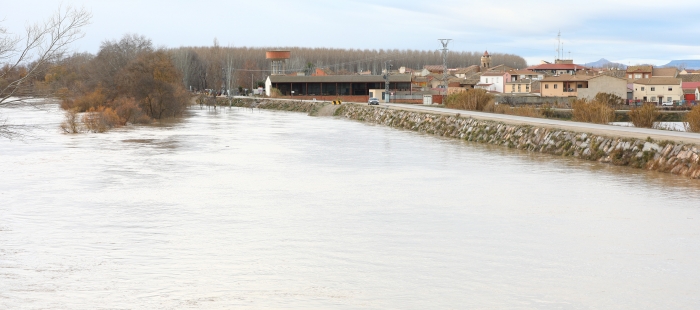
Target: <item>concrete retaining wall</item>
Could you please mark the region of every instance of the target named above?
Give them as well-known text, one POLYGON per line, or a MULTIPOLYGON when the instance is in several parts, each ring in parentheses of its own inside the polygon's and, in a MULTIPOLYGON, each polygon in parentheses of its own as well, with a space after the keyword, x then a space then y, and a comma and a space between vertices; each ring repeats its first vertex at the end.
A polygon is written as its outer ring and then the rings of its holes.
MULTIPOLYGON (((663 141, 644 140, 596 135, 587 133, 520 125, 513 125, 465 117, 438 115, 427 113, 380 108, 360 105, 344 104, 335 108, 334 115, 349 119, 368 122, 440 136, 490 144, 548 154, 573 157, 581 159, 670 173, 700 180, 700 148, 695 145, 663 141)), ((291 102, 283 102, 271 100, 257 103, 248 102, 240 105, 269 109, 306 112, 313 116, 327 103, 291 102)))

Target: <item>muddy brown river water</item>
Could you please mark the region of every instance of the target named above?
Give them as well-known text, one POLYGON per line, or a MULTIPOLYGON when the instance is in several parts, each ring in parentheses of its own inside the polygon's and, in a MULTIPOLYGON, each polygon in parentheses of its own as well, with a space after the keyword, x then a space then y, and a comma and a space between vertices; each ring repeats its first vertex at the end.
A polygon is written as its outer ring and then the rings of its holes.
POLYGON ((204 110, 192 108, 183 120, 155 126, 128 127, 101 134, 60 134, 61 112, 52 104, 40 108, 0 108, 8 123, 28 126, 24 140, 0 139, 0 309, 412 309, 528 308, 700 309, 700 182, 674 176, 481 145, 327 117, 310 117, 305 114, 244 109, 204 110))

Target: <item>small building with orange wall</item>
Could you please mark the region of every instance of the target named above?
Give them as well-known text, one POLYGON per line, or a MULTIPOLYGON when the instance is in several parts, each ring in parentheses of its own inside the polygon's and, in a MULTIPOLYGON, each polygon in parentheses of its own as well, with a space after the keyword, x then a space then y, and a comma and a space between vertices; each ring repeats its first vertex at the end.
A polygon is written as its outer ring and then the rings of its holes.
POLYGON ((577 75, 561 74, 563 75, 546 77, 541 80, 541 96, 546 97, 578 97, 578 88, 588 88, 588 81, 595 76, 581 75, 577 75))

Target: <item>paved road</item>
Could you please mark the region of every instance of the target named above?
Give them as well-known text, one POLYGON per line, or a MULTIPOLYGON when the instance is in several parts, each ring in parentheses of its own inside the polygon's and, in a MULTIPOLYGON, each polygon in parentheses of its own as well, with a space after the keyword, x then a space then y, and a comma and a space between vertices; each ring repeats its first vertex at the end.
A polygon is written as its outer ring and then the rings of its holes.
MULTIPOLYGON (((642 139, 651 138, 658 141, 668 140, 683 143, 689 143, 700 145, 700 133, 693 133, 641 128, 585 123, 569 121, 525 117, 510 115, 452 109, 414 104, 408 104, 382 103, 378 106, 371 107, 393 109, 410 111, 427 112, 436 114, 453 115, 459 114, 463 116, 471 117, 477 119, 497 121, 509 124, 522 125, 529 125, 542 127, 553 128, 617 137, 621 137, 642 139)), ((367 103, 342 103, 345 104, 355 104, 367 106, 367 103)))
POLYGON ((556 128, 602 135, 631 138, 644 139, 650 137, 655 140, 669 140, 684 143, 691 143, 700 145, 700 133, 695 133, 653 129, 607 125, 585 123, 539 118, 481 112, 460 110, 426 106, 422 105, 390 103, 386 103, 379 106, 380 107, 410 111, 418 111, 449 115, 454 115, 458 114, 479 119, 497 121, 508 124, 521 125, 528 125, 551 128, 556 128))

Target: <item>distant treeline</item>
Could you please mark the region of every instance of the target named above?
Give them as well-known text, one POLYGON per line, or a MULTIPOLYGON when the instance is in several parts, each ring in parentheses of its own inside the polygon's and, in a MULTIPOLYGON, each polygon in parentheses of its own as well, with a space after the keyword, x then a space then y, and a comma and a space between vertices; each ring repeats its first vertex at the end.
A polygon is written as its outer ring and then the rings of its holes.
MULTIPOLYGON (((368 71, 375 75, 381 74, 386 61, 390 61, 394 70, 403 67, 414 69, 421 69, 426 65, 441 65, 443 61, 441 51, 399 50, 375 50, 287 47, 222 47, 215 43, 212 47, 182 47, 169 50, 177 67, 183 72, 183 82, 185 86, 200 89, 210 88, 217 89, 222 85, 247 88, 263 81, 270 72, 270 61, 265 58, 265 52, 272 50, 291 50, 291 58, 286 63, 286 72, 314 72, 317 67, 331 74, 351 74, 368 71)), ((483 52, 461 52, 449 51, 447 62, 449 68, 467 67, 473 65, 479 65, 483 52)), ((504 64, 510 67, 523 68, 528 65, 522 57, 513 54, 491 53, 491 66, 504 64)))

